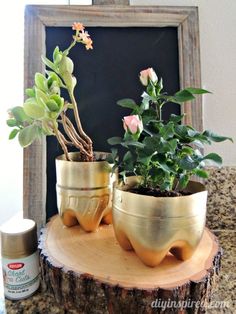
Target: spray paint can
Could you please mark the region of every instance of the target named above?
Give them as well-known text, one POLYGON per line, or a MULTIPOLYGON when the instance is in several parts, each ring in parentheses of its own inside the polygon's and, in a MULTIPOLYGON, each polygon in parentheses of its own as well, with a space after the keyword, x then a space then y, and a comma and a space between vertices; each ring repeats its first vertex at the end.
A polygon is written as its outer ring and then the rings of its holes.
POLYGON ((5 297, 12 300, 17 300, 26 298, 30 296, 38 289, 40 281, 39 278, 39 260, 37 248, 37 230, 35 222, 29 219, 19 219, 15 224, 11 222, 6 224, 1 227, 1 244, 2 266, 5 297))

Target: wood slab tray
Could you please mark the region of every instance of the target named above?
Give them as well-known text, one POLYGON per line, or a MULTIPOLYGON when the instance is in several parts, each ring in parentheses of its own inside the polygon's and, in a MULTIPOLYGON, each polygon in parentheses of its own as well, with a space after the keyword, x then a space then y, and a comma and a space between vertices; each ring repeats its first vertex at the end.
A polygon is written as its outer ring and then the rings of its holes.
POLYGON ((115 238, 112 225, 101 225, 97 232, 87 233, 82 230, 79 225, 70 228, 64 227, 59 216, 54 216, 42 231, 39 241, 40 260, 43 289, 54 294, 56 300, 65 310, 76 309, 76 313, 90 314, 97 313, 131 314, 148 313, 204 313, 211 296, 219 271, 222 252, 215 237, 209 230, 205 229, 203 237, 197 249, 191 259, 183 262, 176 259, 173 255, 169 254, 159 266, 152 268, 145 266, 138 258, 133 251, 124 251, 118 244, 115 238))

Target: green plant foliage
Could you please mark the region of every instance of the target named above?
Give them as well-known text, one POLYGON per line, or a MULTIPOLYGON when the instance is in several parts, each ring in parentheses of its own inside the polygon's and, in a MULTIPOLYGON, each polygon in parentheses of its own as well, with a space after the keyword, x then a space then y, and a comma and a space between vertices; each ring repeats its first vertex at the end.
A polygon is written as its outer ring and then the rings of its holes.
MULTIPOLYGON (((72 29, 76 31, 73 40, 67 49, 63 51, 60 50, 58 46, 54 48, 52 61, 42 55, 42 61, 47 68, 44 74, 36 72, 34 78, 34 84, 31 88, 27 88, 25 91, 27 97, 23 105, 12 108, 9 111, 9 118, 7 121, 7 126, 15 128, 10 132, 9 139, 13 139, 18 135, 19 142, 22 147, 25 147, 31 144, 35 140, 44 135, 56 135, 60 145, 63 140, 65 145, 61 145, 64 151, 67 142, 72 142, 63 139, 63 137, 58 137, 59 131, 58 128, 58 121, 60 121, 64 127, 61 115, 62 112, 65 113, 67 109, 74 109, 77 105, 73 93, 73 91, 76 85, 76 79, 73 75, 74 66, 73 62, 68 56, 69 52, 77 43, 81 43, 86 46, 86 49, 92 49, 92 41, 88 33, 84 31, 83 25, 79 23, 74 23, 72 29), (69 102, 65 102, 61 96, 61 89, 64 88, 70 97, 69 102)), ((79 120, 78 112, 74 112, 74 115, 78 118, 74 120, 79 120)), ((77 138, 76 135, 71 138, 77 138)), ((76 147, 78 147, 76 142, 76 147)))
POLYGON ((39 128, 38 126, 33 124, 26 127, 19 131, 19 140, 20 144, 22 147, 26 147, 30 145, 37 137, 40 133, 39 128))
POLYGON ((209 93, 207 90, 189 87, 177 92, 172 96, 162 92, 163 86, 162 79, 154 82, 149 78, 146 88, 142 95, 142 102, 138 105, 131 99, 118 100, 118 105, 132 110, 131 115, 138 115, 143 124, 143 130, 141 134, 132 134, 126 130, 123 138, 115 137, 109 139, 108 143, 112 145, 119 145, 126 148, 126 152, 122 159, 119 155, 119 160, 114 152, 120 155, 118 151, 113 151, 112 157, 115 164, 114 168, 119 167, 124 178, 130 175, 137 175, 142 177, 141 185, 145 187, 149 187, 153 188, 158 187, 162 190, 169 190, 182 189, 186 187, 192 175, 198 176, 202 178, 207 178, 209 173, 203 168, 207 165, 221 165, 222 161, 221 157, 215 153, 211 153, 205 156, 199 151, 198 147, 202 147, 206 144, 228 140, 232 141, 232 138, 216 134, 208 130, 203 132, 199 132, 189 125, 180 124, 185 115, 171 115, 168 121, 163 121, 162 116, 162 108, 168 102, 175 102, 181 104, 184 102, 194 100, 196 95, 209 93))
POLYGON ((9 139, 14 139, 18 133, 20 131, 18 129, 14 129, 10 132, 9 137, 9 139))

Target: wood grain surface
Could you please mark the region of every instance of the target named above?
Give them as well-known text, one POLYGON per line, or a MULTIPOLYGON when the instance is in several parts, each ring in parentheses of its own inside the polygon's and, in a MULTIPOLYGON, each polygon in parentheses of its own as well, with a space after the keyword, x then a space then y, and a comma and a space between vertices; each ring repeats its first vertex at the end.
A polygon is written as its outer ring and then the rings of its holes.
MULTIPOLYGON (((112 225, 99 227, 98 232, 88 233, 84 232, 78 225, 70 228, 64 227, 59 216, 54 216, 43 231, 40 238, 40 254, 43 282, 44 288, 52 291, 58 302, 62 303, 66 308, 73 307, 85 308, 89 305, 80 301, 85 299, 88 292, 85 288, 88 284, 95 297, 103 297, 103 308, 107 308, 109 299, 106 294, 107 288, 113 294, 117 288, 125 293, 132 292, 133 298, 130 302, 135 306, 135 295, 142 293, 142 297, 153 295, 153 299, 159 292, 159 297, 167 296, 172 300, 179 294, 178 298, 209 301, 211 290, 214 286, 215 278, 218 274, 220 257, 221 253, 216 238, 209 230, 205 229, 203 237, 192 258, 184 262, 176 259, 173 255, 169 254, 159 266, 153 268, 145 266, 138 258, 133 251, 124 251, 118 244, 115 238, 112 225), (71 301, 71 294, 77 296, 71 301)), ((127 314, 129 307, 124 298, 116 297, 121 309, 126 302, 127 314)))

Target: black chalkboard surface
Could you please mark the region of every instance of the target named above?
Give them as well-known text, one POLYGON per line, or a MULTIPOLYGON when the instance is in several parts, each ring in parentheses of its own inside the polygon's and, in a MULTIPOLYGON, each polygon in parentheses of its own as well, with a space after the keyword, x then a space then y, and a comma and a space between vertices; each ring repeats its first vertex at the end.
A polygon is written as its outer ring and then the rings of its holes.
MULTIPOLYGON (((75 93, 84 130, 93 140, 95 150, 104 151, 111 151, 106 139, 113 136, 122 136, 123 132, 122 121, 123 116, 129 115, 130 111, 120 107, 116 104, 117 100, 124 98, 132 98, 138 102, 143 89, 138 77, 140 71, 152 66, 159 76, 163 78, 165 91, 169 93, 175 93, 179 88, 179 69, 177 27, 166 27, 162 28, 154 27, 88 27, 87 29, 93 40, 94 49, 87 51, 81 44, 71 50, 70 56, 74 62, 75 67, 74 72, 78 82, 76 88, 75 93)), ((55 157, 61 154, 62 152, 54 137, 47 137, 47 197, 46 201, 47 219, 57 213, 55 183, 56 185, 55 162, 55 157)), ((51 59, 54 48, 58 45, 62 51, 69 46, 72 36, 72 30, 68 27, 46 27, 46 56, 51 59)), ((165 107, 163 118, 167 119, 170 113, 180 114, 179 105, 170 103, 165 107)))

